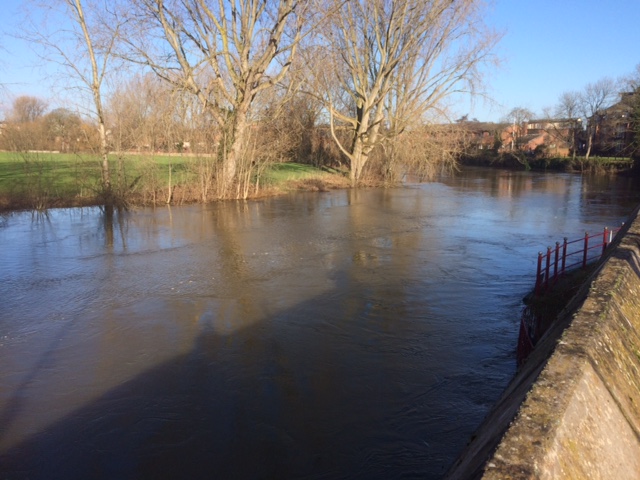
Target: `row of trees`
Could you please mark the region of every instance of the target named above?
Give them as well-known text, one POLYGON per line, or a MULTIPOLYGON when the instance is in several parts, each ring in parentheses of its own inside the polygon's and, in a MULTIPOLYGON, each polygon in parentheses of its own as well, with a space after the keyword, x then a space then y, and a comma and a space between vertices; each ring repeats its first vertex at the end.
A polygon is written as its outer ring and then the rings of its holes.
POLYGON ((40 98, 29 96, 22 96, 15 99, 0 136, 0 149, 11 150, 44 150, 66 152, 92 151, 96 147, 97 135, 93 125, 84 121, 77 113, 65 108, 57 108, 49 111, 46 102, 40 98))
MULTIPOLYGON (((423 126, 443 117, 448 97, 460 93, 473 93, 480 84, 482 66, 493 60, 492 51, 500 37, 483 25, 484 1, 475 0, 144 0, 104 2, 97 0, 60 0, 33 5, 48 15, 48 27, 24 24, 27 39, 42 48, 47 57, 61 64, 83 94, 85 113, 90 115, 102 164, 104 190, 109 193, 111 180, 107 156, 109 149, 186 147, 203 150, 215 159, 214 175, 218 197, 235 196, 246 170, 242 165, 253 165, 274 155, 264 155, 265 148, 278 153, 312 151, 314 145, 339 153, 337 160, 346 164, 352 184, 358 184, 373 157, 388 169, 400 148, 399 139, 412 134, 416 139, 424 138, 423 126)), ((417 162, 442 161, 448 151, 434 148, 441 136, 432 134, 417 162)))

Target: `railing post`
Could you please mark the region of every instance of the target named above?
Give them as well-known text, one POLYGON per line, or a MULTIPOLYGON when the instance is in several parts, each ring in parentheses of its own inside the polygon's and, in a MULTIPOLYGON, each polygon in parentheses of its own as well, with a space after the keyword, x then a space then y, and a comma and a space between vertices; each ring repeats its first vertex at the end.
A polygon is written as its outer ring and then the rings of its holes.
MULTIPOLYGON (((555 284, 559 278, 565 274, 567 268, 574 268, 581 264, 579 261, 571 264, 567 267, 566 263, 569 256, 580 253, 579 248, 569 253, 569 245, 580 241, 578 240, 569 242, 566 236, 562 243, 562 254, 560 254, 560 242, 556 242, 555 247, 555 256, 552 260, 552 246, 547 247, 546 255, 543 251, 538 253, 536 280, 534 293, 537 295, 541 295, 550 288, 551 284, 555 284), (543 256, 546 256, 546 261, 543 268, 543 256), (553 261, 553 274, 551 274, 551 267, 553 261)), ((604 256, 607 248, 612 244, 614 237, 616 237, 624 224, 623 222, 621 228, 614 228, 604 227, 602 235, 602 244, 593 244, 592 249, 602 246, 601 256, 604 256)), ((586 230, 583 239, 583 249, 582 268, 586 268, 589 259, 590 237, 589 232, 586 230)), ((597 238, 600 234, 595 234, 592 238, 597 238)))
POLYGON ((555 251, 554 272, 554 283, 557 282, 558 274, 558 267, 559 255, 560 243, 556 241, 555 251))
POLYGON ((589 241, 589 237, 588 232, 585 232, 584 243, 583 257, 583 261, 582 268, 585 268, 587 264, 588 246, 589 241))
POLYGON ((545 278, 545 289, 549 289, 549 280, 550 268, 551 252, 552 248, 548 246, 547 251, 546 257, 545 278))
POLYGON ((604 227, 603 238, 603 245, 602 250, 602 254, 603 256, 608 245, 609 239, 609 234, 608 236, 609 231, 607 227, 604 227))
POLYGON ((536 282, 535 289, 536 295, 540 295, 542 292, 541 293, 542 279, 542 265, 543 253, 539 251, 538 255, 537 268, 536 282))

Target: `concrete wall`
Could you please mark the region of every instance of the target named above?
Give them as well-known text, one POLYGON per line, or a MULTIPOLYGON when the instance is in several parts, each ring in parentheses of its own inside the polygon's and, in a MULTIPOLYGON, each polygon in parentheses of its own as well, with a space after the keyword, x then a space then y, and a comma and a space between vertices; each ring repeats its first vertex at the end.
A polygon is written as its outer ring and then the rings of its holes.
POLYGON ((629 220, 623 236, 612 245, 603 264, 576 296, 557 323, 541 340, 532 355, 519 372, 447 475, 448 479, 640 479, 640 220, 637 210, 629 220))

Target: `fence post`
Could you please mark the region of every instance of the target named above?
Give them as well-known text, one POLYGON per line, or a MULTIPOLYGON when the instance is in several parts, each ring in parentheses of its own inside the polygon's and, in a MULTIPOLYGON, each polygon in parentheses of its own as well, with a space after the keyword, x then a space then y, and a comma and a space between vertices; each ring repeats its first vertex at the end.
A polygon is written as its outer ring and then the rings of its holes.
POLYGON ((585 268, 587 264, 588 246, 589 241, 589 237, 588 232, 585 232, 584 243, 583 257, 583 261, 582 268, 585 268))
POLYGON ((545 289, 549 289, 549 278, 550 268, 551 252, 552 248, 548 246, 547 251, 546 257, 545 278, 545 289))
POLYGON ((603 256, 608 245, 609 239, 609 235, 608 234, 609 232, 607 227, 604 227, 603 238, 603 245, 602 250, 602 254, 603 256))
POLYGON ((540 295, 541 294, 542 272, 542 265, 543 253, 539 251, 538 255, 537 268, 536 282, 535 289, 536 295, 540 295))
POLYGON ((564 237, 563 245, 562 262, 561 271, 561 275, 564 275, 566 262, 567 249, 568 245, 568 241, 567 237, 564 237))
POLYGON ((555 251, 554 272, 554 283, 557 282, 558 274, 558 267, 559 255, 560 243, 556 241, 555 251))

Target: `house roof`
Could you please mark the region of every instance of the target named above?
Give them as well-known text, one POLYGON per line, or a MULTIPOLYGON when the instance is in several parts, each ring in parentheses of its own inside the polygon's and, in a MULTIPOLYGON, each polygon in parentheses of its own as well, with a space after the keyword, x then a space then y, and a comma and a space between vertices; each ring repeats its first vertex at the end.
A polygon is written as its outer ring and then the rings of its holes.
POLYGON ((524 144, 528 143, 533 140, 538 138, 543 137, 543 134, 529 134, 518 137, 516 141, 517 144, 524 144))
POLYGON ((468 122, 460 122, 456 124, 463 128, 469 131, 475 132, 488 131, 499 131, 503 129, 510 124, 505 123, 483 122, 468 122))
POLYGON ((602 111, 605 116, 610 116, 623 117, 631 114, 633 109, 633 101, 634 95, 638 95, 640 93, 628 92, 621 93, 621 100, 602 111))

